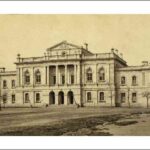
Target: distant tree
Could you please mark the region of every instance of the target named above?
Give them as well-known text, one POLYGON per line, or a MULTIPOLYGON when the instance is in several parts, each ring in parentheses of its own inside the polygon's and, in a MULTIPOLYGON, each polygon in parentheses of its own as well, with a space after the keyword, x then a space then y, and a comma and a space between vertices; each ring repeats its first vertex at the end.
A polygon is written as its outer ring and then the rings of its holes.
POLYGON ((147 102, 147 108, 149 108, 149 104, 150 92, 146 91, 145 93, 144 91, 142 95, 144 95, 142 96, 146 98, 147 102))

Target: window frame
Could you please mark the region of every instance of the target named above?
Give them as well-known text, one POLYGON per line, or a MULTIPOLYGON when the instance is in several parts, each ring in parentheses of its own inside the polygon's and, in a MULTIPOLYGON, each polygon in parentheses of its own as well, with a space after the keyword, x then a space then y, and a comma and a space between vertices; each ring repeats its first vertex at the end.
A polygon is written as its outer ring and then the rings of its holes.
POLYGON ((3 80, 3 89, 6 89, 7 87, 7 80, 3 80))
POLYGON ((136 86, 137 84, 137 76, 133 75, 135 76, 132 76, 132 86, 136 86))
POLYGON ((125 76, 121 76, 121 85, 125 85, 126 83, 126 77, 125 76))
POLYGON ((24 74, 24 81, 26 85, 29 85, 30 83, 30 74, 28 70, 26 70, 24 74))
POLYGON ((100 103, 105 102, 106 102, 105 99, 105 95, 103 91, 102 91, 100 92, 99 93, 99 101, 100 103), (103 94, 103 95, 102 96, 102 94, 103 94))
POLYGON ((25 96, 24 103, 30 103, 30 98, 29 93, 25 93, 24 98, 25 96), (28 100, 27 98, 28 96, 28 100))
POLYGON ((41 103, 41 97, 40 93, 36 93, 35 96, 35 103, 41 103))
POLYGON ((125 103, 126 101, 126 93, 125 92, 121 92, 120 96, 121 96, 121 103, 125 103), (121 95, 123 95, 124 93, 124 96, 121 95), (123 98, 124 98, 124 99, 123 100, 123 98))
POLYGON ((38 69, 35 73, 35 84, 41 84, 41 73, 38 69))
POLYGON ((11 99, 12 97, 11 101, 12 99, 12 104, 14 104, 16 100, 16 98, 15 94, 12 94, 11 99))
POLYGON ((86 98, 87 96, 87 103, 91 103, 92 101, 92 93, 91 92, 87 92, 86 96, 87 94, 86 98))
POLYGON ((14 88, 16 87, 15 80, 12 80, 11 83, 11 87, 14 88))
POLYGON ((93 73, 91 68, 88 68, 86 72, 86 78, 87 82, 93 82, 93 73))
POLYGON ((137 92, 132 92, 132 98, 132 103, 136 103, 137 101, 137 92), (135 93, 135 96, 133 96, 134 95, 135 93))
POLYGON ((105 70, 102 66, 99 70, 98 75, 99 73, 99 78, 98 78, 100 82, 106 81, 105 80, 105 70))

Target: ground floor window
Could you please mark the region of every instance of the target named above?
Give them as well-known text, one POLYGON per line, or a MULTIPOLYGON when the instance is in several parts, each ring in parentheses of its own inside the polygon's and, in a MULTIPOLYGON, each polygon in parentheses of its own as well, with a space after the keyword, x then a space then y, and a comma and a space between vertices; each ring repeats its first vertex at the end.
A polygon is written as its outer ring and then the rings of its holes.
POLYGON ((3 104, 6 104, 7 102, 7 94, 4 94, 3 97, 3 104))
POLYGON ((87 102, 91 102, 92 101, 92 97, 91 92, 87 92, 87 102))
POLYGON ((125 93, 121 93, 121 103, 125 103, 126 94, 125 93))
POLYGON ((136 103, 137 99, 137 93, 132 93, 132 102, 135 103, 136 103))
POLYGON ((36 93, 36 103, 40 103, 40 93, 36 93))
POLYGON ((30 102, 29 97, 29 93, 25 93, 25 103, 29 103, 30 102))
POLYGON ((100 102, 104 102, 105 100, 104 96, 104 92, 100 92, 99 95, 99 100, 100 102))
POLYGON ((13 93, 12 98, 12 103, 15 103, 15 95, 13 93))

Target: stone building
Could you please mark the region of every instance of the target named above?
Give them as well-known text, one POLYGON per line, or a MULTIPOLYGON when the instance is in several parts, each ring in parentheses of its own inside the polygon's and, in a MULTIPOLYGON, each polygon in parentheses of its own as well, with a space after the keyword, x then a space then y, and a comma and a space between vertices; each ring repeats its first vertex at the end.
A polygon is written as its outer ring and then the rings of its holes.
POLYGON ((150 91, 150 67, 147 62, 143 62, 142 66, 128 66, 125 60, 123 59, 122 54, 118 54, 118 50, 111 49, 111 53, 100 53, 94 54, 88 50, 88 43, 84 47, 78 46, 64 41, 47 49, 44 56, 38 57, 22 58, 18 53, 16 64, 16 71, 7 72, 4 68, 0 68, 0 91, 1 105, 5 107, 27 107, 31 106, 33 107, 57 105, 66 105, 83 104, 86 106, 126 106, 137 107, 139 106, 146 107, 146 98, 142 96, 142 92, 150 91))

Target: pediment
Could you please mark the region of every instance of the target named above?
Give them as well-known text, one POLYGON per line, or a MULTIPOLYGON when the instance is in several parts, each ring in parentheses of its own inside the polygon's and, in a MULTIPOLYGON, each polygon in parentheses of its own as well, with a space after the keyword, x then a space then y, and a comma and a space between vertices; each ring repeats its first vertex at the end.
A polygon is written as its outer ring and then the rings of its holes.
POLYGON ((67 42, 68 41, 64 41, 62 42, 57 44, 47 49, 48 50, 67 50, 70 49, 68 50, 75 49, 81 49, 81 47, 67 42))

